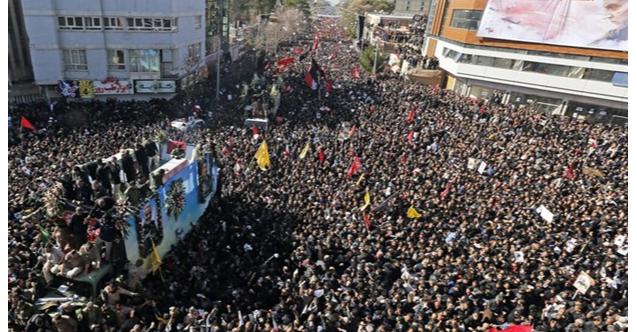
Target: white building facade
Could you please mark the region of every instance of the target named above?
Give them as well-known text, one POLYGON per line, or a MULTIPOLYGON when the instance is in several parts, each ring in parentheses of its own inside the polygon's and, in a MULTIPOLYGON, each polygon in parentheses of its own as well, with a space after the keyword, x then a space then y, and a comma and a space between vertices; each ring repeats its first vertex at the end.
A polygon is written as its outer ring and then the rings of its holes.
POLYGON ((608 121, 623 123, 627 120, 628 91, 627 84, 628 63, 624 60, 511 49, 463 44, 436 37, 435 57, 439 60, 439 67, 448 73, 446 87, 464 96, 485 98, 497 91, 504 92, 503 102, 517 104, 533 103, 536 108, 549 112, 563 114, 575 117, 599 118, 608 121))
POLYGON ((116 97, 120 95, 174 93, 179 80, 196 69, 205 55, 205 2, 200 0, 36 0, 22 0, 22 4, 34 74, 35 83, 53 97, 61 93, 67 97, 116 97))

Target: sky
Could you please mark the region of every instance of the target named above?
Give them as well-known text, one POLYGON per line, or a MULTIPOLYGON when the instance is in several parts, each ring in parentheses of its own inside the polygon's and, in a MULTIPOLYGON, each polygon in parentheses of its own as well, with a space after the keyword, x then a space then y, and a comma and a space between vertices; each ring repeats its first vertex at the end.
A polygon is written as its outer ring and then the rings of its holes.
POLYGON ((341 2, 341 0, 325 0, 328 2, 333 6, 334 6, 341 2))

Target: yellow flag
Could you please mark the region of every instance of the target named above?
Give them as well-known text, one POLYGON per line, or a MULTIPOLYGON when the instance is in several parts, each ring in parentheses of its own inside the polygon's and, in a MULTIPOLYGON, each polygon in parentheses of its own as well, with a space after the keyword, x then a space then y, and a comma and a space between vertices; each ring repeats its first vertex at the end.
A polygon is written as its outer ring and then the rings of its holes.
POLYGON ((370 195, 368 191, 366 191, 364 198, 364 205, 359 209, 362 211, 366 209, 371 203, 371 200, 370 195))
POLYGON ((421 217, 422 215, 412 206, 408 209, 407 213, 407 217, 411 219, 416 219, 421 217))
POLYGON ((158 250, 153 241, 152 243, 152 252, 150 258, 150 263, 152 271, 155 272, 160 268, 162 261, 161 263, 161 258, 159 254, 158 250))
POLYGON ((301 152, 299 156, 299 159, 303 160, 309 151, 310 147, 310 143, 308 142, 305 146, 301 152))
POLYGON ((267 144, 265 140, 264 140, 259 148, 256 153, 255 157, 258 165, 261 170, 266 170, 270 165, 270 158, 269 156, 267 144))

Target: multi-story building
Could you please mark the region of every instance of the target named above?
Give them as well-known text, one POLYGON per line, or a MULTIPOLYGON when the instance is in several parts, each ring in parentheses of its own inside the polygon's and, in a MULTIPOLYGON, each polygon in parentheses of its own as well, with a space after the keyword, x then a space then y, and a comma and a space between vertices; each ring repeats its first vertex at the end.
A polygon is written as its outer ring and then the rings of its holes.
POLYGON ((9 103, 20 103, 33 101, 41 98, 38 89, 33 83, 34 79, 29 50, 29 41, 26 33, 20 0, 9 0, 8 7, 8 25, 9 31, 8 38, 9 46, 8 51, 9 103))
POLYGON ((407 15, 409 14, 414 15, 422 15, 427 9, 431 0, 394 0, 394 6, 393 15, 407 15))
POLYGON ((88 97, 175 92, 177 82, 198 67, 204 55, 206 33, 205 2, 200 0, 99 0, 91 1, 69 0, 22 0, 22 5, 35 81, 52 98, 60 95, 88 97))
POLYGON ((33 82, 33 75, 29 52, 29 44, 24 25, 21 4, 19 0, 9 0, 9 47, 8 53, 9 67, 9 79, 11 83, 33 82))
POLYGON ((490 97, 495 93, 503 95, 503 102, 518 104, 531 104, 541 110, 594 120, 624 122, 627 117, 627 63, 628 59, 626 35, 627 0, 601 1, 548 1, 526 2, 526 5, 542 4, 555 7, 534 11, 548 13, 542 16, 530 13, 528 9, 516 8, 523 1, 511 0, 433 0, 430 6, 423 53, 438 58, 440 67, 447 75, 445 86, 465 96, 490 97))

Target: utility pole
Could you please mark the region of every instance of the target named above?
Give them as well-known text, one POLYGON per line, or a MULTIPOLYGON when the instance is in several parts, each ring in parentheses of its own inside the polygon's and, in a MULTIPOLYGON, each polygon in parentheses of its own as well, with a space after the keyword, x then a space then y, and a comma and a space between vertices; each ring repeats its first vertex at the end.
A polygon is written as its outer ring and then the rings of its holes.
POLYGON ((373 75, 375 79, 376 73, 377 64, 378 52, 378 45, 379 47, 378 38, 376 41, 375 52, 373 68, 373 75))
POLYGON ((220 100, 220 68, 222 51, 221 47, 219 47, 216 53, 217 53, 216 73, 216 91, 215 98, 218 104, 220 100))
POLYGON ((229 0, 217 0, 217 14, 217 23, 216 21, 218 27, 217 32, 219 36, 219 47, 217 50, 216 89, 215 99, 219 103, 220 95, 220 72, 221 58, 228 49, 229 47, 229 23, 230 19, 229 14, 229 0))

